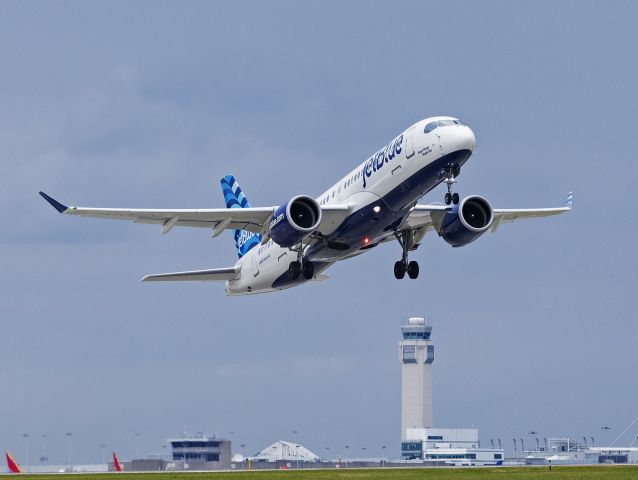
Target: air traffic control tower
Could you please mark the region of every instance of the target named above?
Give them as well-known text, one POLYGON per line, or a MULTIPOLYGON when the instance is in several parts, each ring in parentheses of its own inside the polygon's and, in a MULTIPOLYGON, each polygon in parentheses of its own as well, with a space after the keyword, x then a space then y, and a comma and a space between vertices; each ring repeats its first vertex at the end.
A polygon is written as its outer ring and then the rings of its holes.
POLYGON ((400 359, 402 363, 402 409, 401 438, 402 442, 408 442, 408 429, 421 429, 433 427, 432 404, 432 363, 434 359, 434 346, 430 339, 432 326, 426 323, 425 318, 415 317, 409 319, 402 327, 402 339, 399 343, 400 351, 400 359))

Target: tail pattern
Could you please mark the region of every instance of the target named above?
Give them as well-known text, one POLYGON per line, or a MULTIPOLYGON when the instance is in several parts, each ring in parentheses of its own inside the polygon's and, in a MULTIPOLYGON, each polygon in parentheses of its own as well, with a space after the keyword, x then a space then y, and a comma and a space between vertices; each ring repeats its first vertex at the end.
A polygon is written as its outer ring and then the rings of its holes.
MULTIPOLYGON (((233 175, 226 175, 220 181, 227 209, 228 208, 250 208, 250 204, 233 175)), ((246 230, 233 230, 233 234, 239 258, 243 257, 249 251, 261 242, 263 236, 246 230)))

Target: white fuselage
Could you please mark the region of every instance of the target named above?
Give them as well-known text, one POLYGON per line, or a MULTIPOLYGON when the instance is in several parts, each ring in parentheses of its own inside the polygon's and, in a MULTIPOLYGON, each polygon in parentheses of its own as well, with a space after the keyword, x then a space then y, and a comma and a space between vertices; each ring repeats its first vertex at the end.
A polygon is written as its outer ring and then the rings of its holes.
MULTIPOLYGON (((431 117, 418 122, 394 138, 386 145, 316 198, 320 205, 348 205, 349 216, 334 230, 325 243, 305 248, 304 257, 316 263, 316 276, 336 261, 362 253, 393 235, 419 198, 444 180, 440 170, 450 160, 462 165, 469 157, 475 148, 475 136, 471 129, 451 117, 431 117), (435 121, 448 121, 450 125, 440 127, 426 133, 425 127, 435 121)), ((297 254, 269 240, 266 244, 256 246, 238 261, 241 271, 240 279, 226 282, 226 294, 237 295, 268 292, 305 283, 303 277, 291 282, 285 279, 291 261, 297 259, 297 254)))

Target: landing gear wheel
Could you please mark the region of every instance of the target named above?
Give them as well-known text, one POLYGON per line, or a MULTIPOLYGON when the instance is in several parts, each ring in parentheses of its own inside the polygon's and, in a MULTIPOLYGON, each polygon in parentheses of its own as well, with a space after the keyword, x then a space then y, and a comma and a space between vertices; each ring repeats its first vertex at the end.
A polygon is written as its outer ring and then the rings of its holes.
POLYGON ((460 198, 458 193, 454 193, 452 196, 452 203, 456 205, 458 205, 459 204, 460 198))
POLYGON ((445 194, 445 203, 446 205, 450 205, 452 202, 452 196, 449 192, 445 194))
POLYGON ((288 275, 291 280, 294 280, 298 278, 301 270, 301 266, 299 261, 294 261, 290 263, 288 271, 288 275))
POLYGON ((304 261, 302 268, 302 272, 304 279, 309 280, 313 278, 314 276, 314 265, 312 262, 308 261, 304 261))
POLYGON ((406 271, 406 264, 403 260, 395 262, 394 267, 394 274, 396 279, 403 279, 405 275, 406 271))
POLYGON ((415 261, 410 261, 407 266, 407 271, 409 278, 414 279, 418 278, 419 272, 419 266, 417 262, 415 261))

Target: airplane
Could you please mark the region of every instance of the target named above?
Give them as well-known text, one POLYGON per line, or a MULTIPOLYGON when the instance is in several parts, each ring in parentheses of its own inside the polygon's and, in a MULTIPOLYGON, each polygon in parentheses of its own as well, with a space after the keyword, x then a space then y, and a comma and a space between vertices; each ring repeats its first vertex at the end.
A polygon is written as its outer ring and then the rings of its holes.
POLYGON ((15 460, 9 452, 6 452, 6 458, 7 466, 10 472, 14 474, 18 474, 23 473, 21 468, 20 466, 15 460))
POLYGON ((114 470, 117 472, 121 472, 123 469, 123 467, 119 461, 118 456, 117 458, 116 452, 113 452, 113 462, 114 470))
POLYGON ((600 430, 610 430, 613 428, 608 426, 604 426, 600 428, 602 429, 600 430))
POLYGON ((527 433, 530 435, 535 435, 539 433, 535 431, 531 431, 527 433))
POLYGON ((252 207, 233 175, 227 175, 220 180, 227 209, 144 209, 68 207, 43 192, 38 193, 59 212, 66 215, 133 221, 137 223, 161 225, 163 235, 176 227, 197 227, 210 229, 211 237, 217 237, 225 230, 232 229, 239 260, 231 267, 148 275, 141 281, 224 281, 226 295, 241 295, 270 292, 328 278, 323 272, 336 262, 362 254, 383 243, 396 240, 402 249, 401 259, 394 263, 394 276, 398 279, 419 277, 419 263, 409 259, 409 253, 418 248, 427 232, 433 231, 453 247, 462 247, 474 241, 490 229, 494 233, 501 225, 518 219, 556 215, 572 210, 573 195, 570 191, 564 206, 555 208, 513 209, 495 209, 483 195, 469 195, 461 199, 453 187, 476 146, 475 134, 470 127, 454 117, 438 116, 419 121, 398 135, 316 198, 298 194, 279 206, 252 207), (417 204, 418 200, 441 183, 448 185, 443 203, 417 204))

